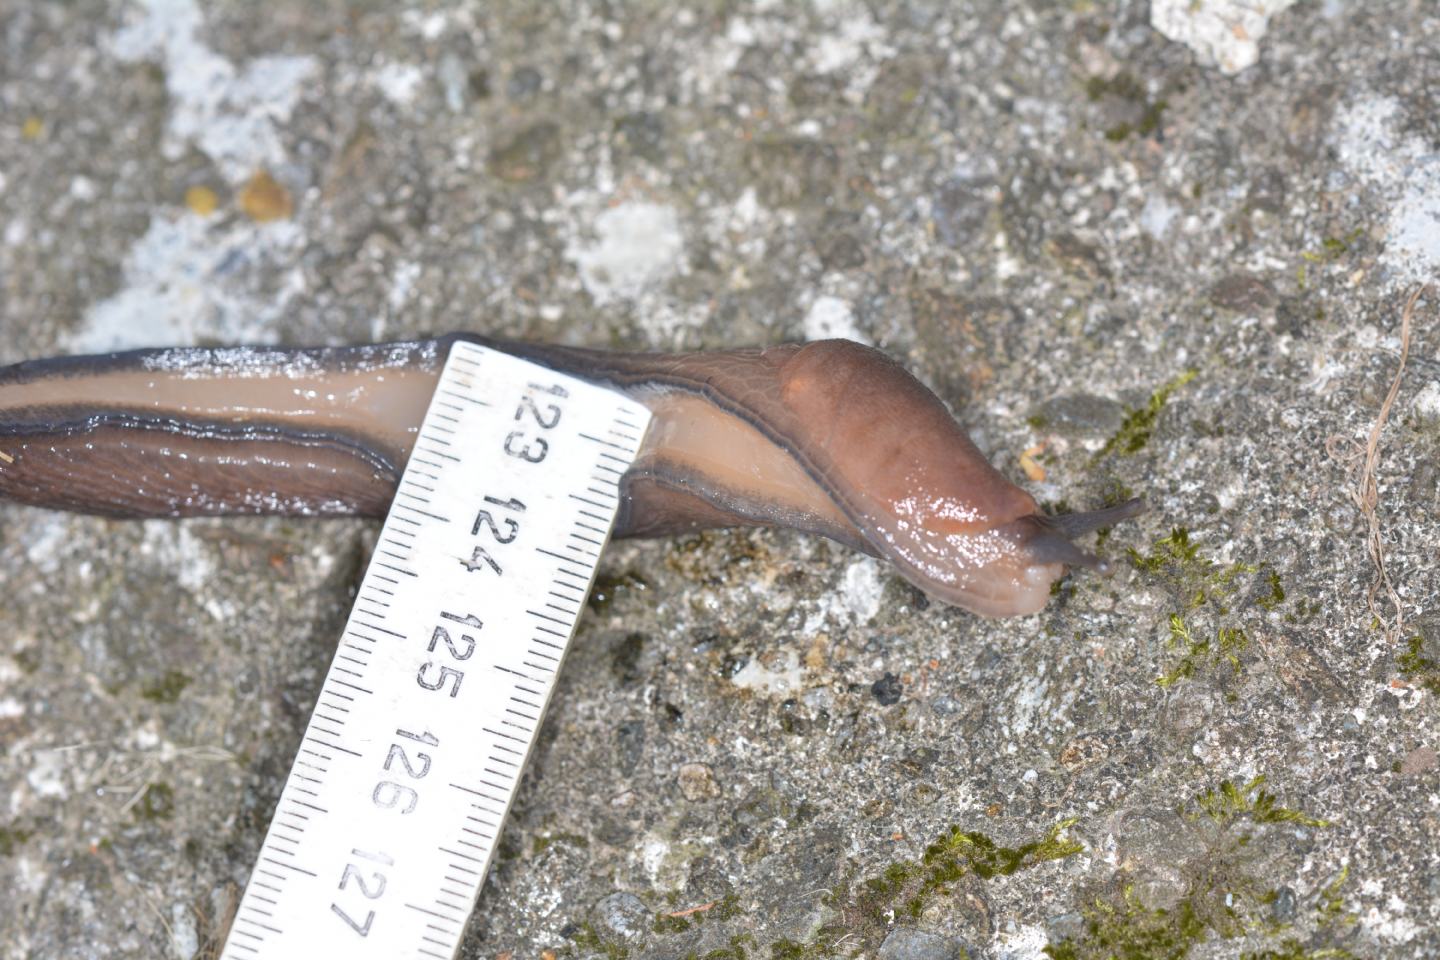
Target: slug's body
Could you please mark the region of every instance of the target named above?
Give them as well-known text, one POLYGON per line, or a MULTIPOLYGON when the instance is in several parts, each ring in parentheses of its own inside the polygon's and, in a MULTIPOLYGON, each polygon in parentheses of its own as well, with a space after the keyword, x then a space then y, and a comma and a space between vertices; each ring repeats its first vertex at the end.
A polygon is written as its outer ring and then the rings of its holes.
MULTIPOLYGON (((1069 538, 1140 512, 1138 500, 1098 513, 1045 517, 1032 498, 992 468, 931 392, 880 352, 844 340, 700 354, 630 354, 469 338, 561 371, 617 388, 650 407, 655 417, 638 458, 623 480, 617 536, 655 536, 700 528, 745 525, 787 526, 819 534, 892 561, 908 579, 934 597, 992 617, 1039 610, 1067 565, 1099 566, 1099 560, 1071 545, 1069 538)), ((31 362, 0 369, 0 497, 43 506, 128 517, 237 514, 383 515, 393 494, 453 337, 433 341, 347 348, 295 349, 171 349, 31 362)))

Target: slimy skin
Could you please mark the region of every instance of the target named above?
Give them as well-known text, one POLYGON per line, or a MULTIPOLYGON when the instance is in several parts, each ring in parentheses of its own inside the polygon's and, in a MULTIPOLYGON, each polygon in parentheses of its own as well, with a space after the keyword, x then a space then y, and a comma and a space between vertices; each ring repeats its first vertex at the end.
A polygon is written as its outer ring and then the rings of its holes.
POLYGON ((0 369, 0 499, 126 518, 246 514, 383 516, 394 493, 451 342, 464 338, 624 392, 655 414, 638 458, 623 480, 616 536, 659 536, 718 526, 780 526, 819 534, 887 560, 930 596, 986 616, 1024 615, 1040 609, 1067 566, 1104 567, 1100 560, 1069 543, 1071 538, 1141 512, 1139 500, 1098 512, 1050 517, 988 463, 933 393, 881 352, 844 340, 695 354, 619 353, 453 336, 437 340, 344 348, 167 349, 27 362, 0 369))

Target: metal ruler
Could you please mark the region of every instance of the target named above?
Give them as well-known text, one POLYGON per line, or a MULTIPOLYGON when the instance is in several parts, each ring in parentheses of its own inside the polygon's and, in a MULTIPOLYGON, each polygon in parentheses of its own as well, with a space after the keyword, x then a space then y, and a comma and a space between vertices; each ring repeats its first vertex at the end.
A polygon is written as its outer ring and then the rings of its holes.
POLYGON ((616 393, 494 350, 463 342, 452 347, 221 955, 228 960, 263 958, 452 958, 457 951, 612 526, 618 503, 618 481, 635 457, 651 414, 644 407, 616 393))

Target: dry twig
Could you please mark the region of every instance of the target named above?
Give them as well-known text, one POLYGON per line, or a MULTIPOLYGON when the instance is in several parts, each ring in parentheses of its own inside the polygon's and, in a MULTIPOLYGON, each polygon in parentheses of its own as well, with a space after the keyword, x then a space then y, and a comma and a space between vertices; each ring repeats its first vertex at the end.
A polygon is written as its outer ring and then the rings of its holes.
POLYGON ((1402 603, 1385 566, 1381 526, 1377 510, 1379 497, 1376 470, 1379 460, 1381 435, 1399 391, 1409 353, 1413 312, 1418 299, 1428 288, 1428 284, 1422 284, 1410 296, 1402 313, 1399 363, 1388 392, 1370 432, 1364 451, 1364 458, 1355 487, 1351 495, 1368 524, 1367 550, 1377 574, 1367 594, 1367 606, 1376 623, 1386 623, 1377 608, 1376 596, 1383 589, 1395 609, 1392 640, 1398 641, 1404 630, 1404 616, 1402 603))

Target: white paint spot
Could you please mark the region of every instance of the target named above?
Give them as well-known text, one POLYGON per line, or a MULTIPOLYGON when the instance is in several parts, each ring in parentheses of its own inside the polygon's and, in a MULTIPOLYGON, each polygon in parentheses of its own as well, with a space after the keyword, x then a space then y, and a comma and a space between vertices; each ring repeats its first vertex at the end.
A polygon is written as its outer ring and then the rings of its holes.
POLYGON ((1011 923, 993 937, 991 943, 991 953, 998 960, 1042 960, 1049 939, 1043 927, 1032 925, 1019 925, 1011 923))
POLYGON ((68 524, 60 513, 35 513, 36 519, 29 524, 29 529, 18 532, 18 541, 24 543, 27 560, 42 574, 53 574, 59 570, 65 548, 70 541, 68 524))
POLYGON ((172 903, 170 929, 172 954, 180 960, 188 960, 197 955, 200 945, 193 911, 183 902, 172 903))
POLYGON ((893 54, 893 49, 884 43, 886 31, 862 9, 850 14, 843 14, 836 32, 822 33, 815 41, 810 54, 811 65, 816 72, 829 73, 843 70, 848 71, 855 67, 862 57, 882 59, 893 54))
POLYGON ((885 581, 881 574, 878 561, 870 557, 861 557, 853 561, 846 569, 842 580, 841 607, 858 624, 866 624, 877 615, 881 607, 885 581))
POLYGON ((1417 415, 1426 419, 1440 419, 1440 380, 1428 382, 1414 399, 1414 409, 1417 415))
POLYGON ((6 697, 0 700, 0 720, 13 719, 24 715, 25 709, 23 705, 17 700, 12 697, 6 697))
POLYGON ((732 682, 738 687, 765 694, 776 695, 789 693, 800 690, 803 685, 803 668, 800 663, 799 655, 795 650, 784 649, 764 659, 771 661, 768 665, 761 662, 761 658, 751 658, 732 678, 732 682))
POLYGON ((81 202, 91 202, 98 196, 98 189, 93 180, 84 176, 77 176, 72 179, 69 190, 71 197, 81 202))
POLYGON ((1045 713, 1046 700, 1049 694, 1049 684, 1043 672, 1025 678, 1012 702, 1012 734, 1017 737, 1022 737, 1030 731, 1037 717, 1045 713))
POLYGON ((30 768, 26 774, 26 782, 38 797, 47 797, 62 798, 68 795, 65 773, 65 753, 57 750, 42 750, 33 754, 30 768))
POLYGON ((653 885, 657 882, 662 867, 669 852, 669 844, 664 840, 652 834, 646 836, 641 847, 641 861, 653 885))
POLYGON ((571 243, 566 255, 577 264, 583 285, 597 304, 635 299, 648 290, 659 286, 681 271, 683 265, 684 241, 676 211, 671 207, 643 201, 630 201, 602 211, 594 221, 594 243, 571 243))
POLYGON ((139 347, 189 345, 203 338, 224 342, 273 343, 278 335, 273 323, 302 284, 297 267, 281 274, 278 288, 258 292, 259 277, 273 277, 276 260, 289 262, 301 247, 302 233, 290 220, 258 224, 238 218, 227 227, 211 227, 208 220, 185 213, 171 219, 158 215, 128 253, 122 270, 126 285, 113 296, 90 307, 81 326, 66 339, 66 346, 76 352, 101 352, 139 347))
POLYGON ((1333 137, 1340 161, 1347 172, 1376 192, 1389 209, 1384 238, 1385 248, 1380 260, 1404 285, 1431 278, 1440 267, 1440 157, 1421 136, 1403 132, 1404 112, 1398 100, 1383 96, 1363 96, 1338 111, 1333 128, 1333 137))
POLYGON ((1180 212, 1180 208, 1173 204, 1161 194, 1156 193, 1148 196, 1138 218, 1139 224, 1144 231, 1155 239, 1163 238, 1173 221, 1180 212))
POLYGON ((168 158, 177 159, 193 144, 210 156, 232 181, 238 182, 257 169, 273 167, 285 159, 278 132, 298 101, 304 82, 317 72, 318 62, 311 56, 263 56, 250 61, 242 70, 197 39, 204 20, 195 0, 143 0, 128 22, 110 39, 110 51, 122 61, 158 60, 163 65, 172 106, 163 151, 168 158))
POLYGON ((884 62, 895 55, 895 48, 886 42, 888 32, 874 17, 866 5, 846 0, 820 0, 815 5, 815 13, 825 24, 807 33, 809 66, 816 73, 833 75, 843 81, 845 98, 852 103, 860 103, 878 75, 884 62))
POLYGON ((1380 940, 1394 944, 1408 943, 1418 935, 1420 928, 1415 922, 1401 915, 1405 909, 1405 903, 1391 894, 1384 910, 1371 906, 1362 916, 1362 925, 1380 940))
POLYGON ((438 39, 449 29, 451 14, 443 11, 428 12, 417 10, 407 10, 401 13, 402 20, 408 30, 418 33, 422 38, 428 41, 433 41, 438 39))
POLYGON ((143 537, 139 549, 140 555, 154 558, 160 565, 175 572, 176 580, 181 587, 192 593, 202 593, 215 574, 215 566, 208 545, 193 533, 190 526, 162 520, 143 521, 143 537))
POLYGON ((396 264, 393 273, 391 288, 387 296, 387 301, 392 311, 397 311, 409 302, 416 282, 420 277, 422 272, 422 267, 420 263, 413 261, 402 261, 396 264))
POLYGON ((835 296, 822 296, 817 298, 811 306, 804 320, 804 336, 808 341, 838 338, 869 344, 869 339, 858 329, 850 303, 835 296))
POLYGON ((373 75, 375 85, 387 99, 398 105, 404 106, 414 102, 424 80, 424 72, 414 64, 390 63, 379 68, 373 75))
POLYGON ((1215 66, 1228 75, 1236 74, 1257 62, 1259 57, 1259 42, 1267 32, 1271 18, 1294 4, 1295 0, 1151 0, 1151 26, 1170 40, 1182 43, 1191 48, 1207 66, 1215 66))

